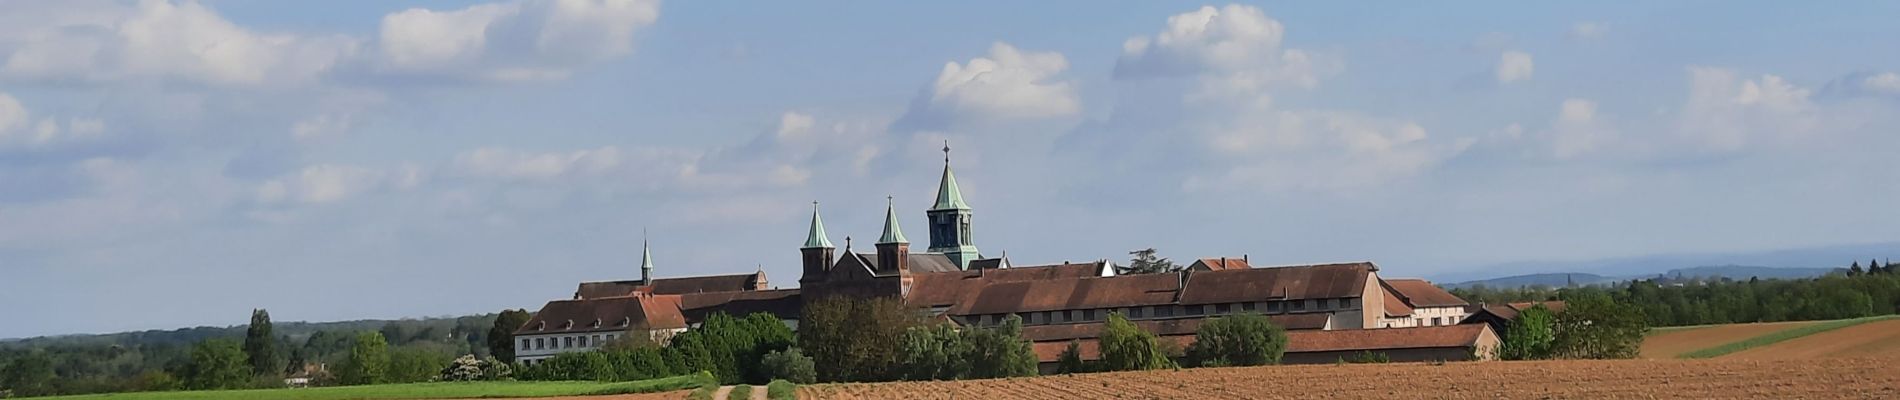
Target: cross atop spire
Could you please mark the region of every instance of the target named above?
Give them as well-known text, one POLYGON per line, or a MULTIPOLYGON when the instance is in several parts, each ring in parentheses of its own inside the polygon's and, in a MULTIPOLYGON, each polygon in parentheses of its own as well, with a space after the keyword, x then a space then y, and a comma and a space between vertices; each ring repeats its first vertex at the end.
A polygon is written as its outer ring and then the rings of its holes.
POLYGON ((834 247, 827 237, 818 209, 819 203, 815 201, 812 203, 813 211, 807 239, 803 248, 832 248, 834 247))
POLYGON ((908 241, 904 236, 898 224, 896 215, 894 209, 894 197, 887 196, 887 214, 882 235, 878 243, 880 244, 891 243, 908 243, 908 241))
POLYGON ((948 143, 947 138, 944 141, 944 146, 942 150, 945 154, 945 162, 947 166, 950 161, 950 153, 951 149, 948 143))

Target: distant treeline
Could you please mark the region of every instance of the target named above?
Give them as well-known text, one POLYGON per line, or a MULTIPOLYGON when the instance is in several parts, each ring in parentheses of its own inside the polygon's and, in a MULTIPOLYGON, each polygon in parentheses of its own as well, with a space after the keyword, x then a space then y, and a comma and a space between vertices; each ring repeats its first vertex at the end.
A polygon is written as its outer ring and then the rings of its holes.
POLYGON ((1883 265, 1871 262, 1864 268, 1857 262, 1840 272, 1816 278, 1782 280, 1778 279, 1759 279, 1737 280, 1726 278, 1703 279, 1674 277, 1640 280, 1618 284, 1567 288, 1535 287, 1497 289, 1478 286, 1450 290, 1470 302, 1494 304, 1539 300, 1560 300, 1583 293, 1605 293, 1615 300, 1641 309, 1651 326, 1678 326, 1712 324, 1838 319, 1893 314, 1900 308, 1900 264, 1890 263, 1883 265))
MULTIPOLYGON (((163 331, 158 330, 98 335, 71 335, 0 341, 0 394, 31 383, 38 393, 13 392, 15 396, 30 394, 78 394, 181 389, 185 377, 192 375, 194 350, 207 341, 245 339, 249 325, 222 328, 202 327, 163 331), (46 366, 51 375, 39 374, 40 369, 25 366, 46 366)), ((413 320, 370 320, 321 323, 290 322, 274 323, 275 350, 269 363, 282 374, 262 375, 256 385, 283 386, 279 376, 298 373, 305 364, 341 365, 349 356, 359 332, 377 332, 387 339, 392 358, 417 358, 417 365, 426 365, 424 378, 433 377, 448 360, 463 354, 488 355, 487 336, 496 314, 413 320)))

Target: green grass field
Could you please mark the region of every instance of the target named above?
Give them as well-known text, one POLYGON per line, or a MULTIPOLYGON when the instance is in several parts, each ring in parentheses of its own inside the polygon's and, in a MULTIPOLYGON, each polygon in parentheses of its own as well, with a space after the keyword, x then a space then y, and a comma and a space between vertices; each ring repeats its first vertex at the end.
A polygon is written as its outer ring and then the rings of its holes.
POLYGON ((687 375, 650 380, 612 383, 563 381, 559 382, 450 382, 283 389, 122 393, 52 397, 44 399, 183 400, 249 400, 253 399, 312 400, 432 399, 539 397, 616 394, 661 392, 697 388, 711 375, 687 375))
POLYGON ((1681 354, 1678 358, 1690 359, 1701 358, 1711 358, 1794 339, 1815 334, 1865 323, 1896 318, 1900 317, 1895 315, 1886 315, 1833 321, 1778 331, 1736 342, 1725 344, 1681 354))

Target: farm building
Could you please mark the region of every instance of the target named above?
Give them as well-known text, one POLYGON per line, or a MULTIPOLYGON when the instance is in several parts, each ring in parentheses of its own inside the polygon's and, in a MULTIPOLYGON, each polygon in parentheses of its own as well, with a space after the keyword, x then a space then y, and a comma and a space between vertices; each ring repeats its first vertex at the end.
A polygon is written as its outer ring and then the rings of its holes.
POLYGON ((1483 348, 1497 336, 1457 325, 1465 320, 1468 303, 1421 279, 1384 279, 1372 262, 1256 267, 1247 256, 1201 258, 1180 271, 1122 276, 1109 260, 1016 266, 1004 257, 984 257, 971 239, 972 210, 964 200, 946 159, 935 203, 925 212, 929 219, 929 245, 924 252, 912 252, 897 217, 894 202, 888 205, 881 235, 870 252, 857 251, 848 237, 841 252, 830 242, 815 202, 806 240, 799 250, 802 274, 797 289, 768 289, 765 273, 654 279, 651 251, 643 251, 640 280, 580 283, 571 299, 552 301, 516 332, 519 357, 531 363, 561 352, 593 350, 628 330, 645 329, 658 340, 695 325, 718 311, 738 316, 762 311, 774 314, 795 328, 804 302, 831 296, 896 297, 931 314, 964 326, 992 326, 1015 314, 1023 320, 1025 337, 1041 347, 1094 336, 1111 313, 1118 313, 1161 336, 1190 338, 1204 318, 1239 313, 1260 313, 1309 341, 1331 345, 1301 348, 1322 356, 1341 349, 1388 352, 1395 359, 1463 359, 1447 356, 1450 347, 1483 348), (1404 328, 1387 333, 1333 336, 1330 332, 1404 328), (1456 331, 1458 340, 1443 339, 1444 335, 1456 331))

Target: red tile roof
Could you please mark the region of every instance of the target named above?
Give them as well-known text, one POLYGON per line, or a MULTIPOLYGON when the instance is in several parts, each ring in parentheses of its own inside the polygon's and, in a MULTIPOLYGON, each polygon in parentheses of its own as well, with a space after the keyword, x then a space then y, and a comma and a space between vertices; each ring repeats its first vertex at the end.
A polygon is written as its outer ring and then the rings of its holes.
POLYGON ((1190 269, 1201 270, 1206 271, 1210 270, 1215 271, 1235 269, 1251 269, 1246 258, 1219 257, 1221 258, 1203 258, 1198 260, 1189 266, 1190 269))
POLYGON ((623 331, 635 326, 653 329, 675 329, 687 327, 686 320, 680 310, 681 295, 640 295, 606 298, 550 301, 526 323, 515 331, 517 335, 617 331, 623 331))
POLYGON ((1176 294, 1181 289, 1177 274, 1150 274, 1108 277, 1004 282, 992 282, 981 285, 981 289, 965 301, 960 301, 948 311, 954 315, 976 315, 1061 310, 1073 310, 1172 304, 1176 294))
POLYGON ((1414 310, 1406 304, 1391 290, 1382 288, 1384 313, 1386 317, 1399 317, 1410 316, 1414 310))
POLYGON ((582 282, 578 288, 575 297, 583 299, 625 296, 637 291, 654 294, 665 295, 751 290, 763 289, 765 277, 760 271, 755 273, 667 278, 655 278, 651 286, 642 286, 639 280, 592 282, 582 282))
MULTIPOLYGON (((1098 337, 1104 324, 1099 321, 1089 323, 1034 325, 1023 327, 1022 334, 1024 339, 1037 342, 1058 341, 1098 337)), ((1145 331, 1158 335, 1194 335, 1208 318, 1184 318, 1163 320, 1138 320, 1133 322, 1145 331)), ((1327 313, 1310 313, 1308 314, 1286 314, 1268 315, 1269 320, 1287 330, 1309 330, 1324 329, 1328 319, 1327 313)))
POLYGON ((1367 278, 1377 268, 1368 262, 1262 268, 1234 270, 1190 272, 1179 302, 1184 305, 1253 302, 1276 300, 1339 298, 1360 298, 1367 278))
POLYGON ((802 308, 801 289, 778 289, 773 290, 703 293, 680 295, 682 312, 689 323, 702 322, 708 316, 714 313, 723 312, 736 318, 744 318, 754 313, 768 313, 783 320, 799 318, 802 308))
POLYGON ((1464 307, 1469 303, 1423 279, 1386 279, 1385 283, 1396 292, 1399 297, 1412 307, 1464 307))

